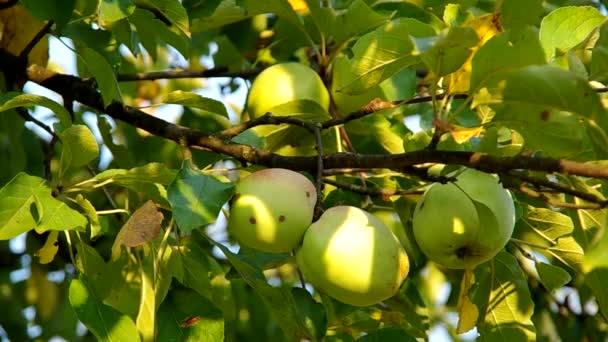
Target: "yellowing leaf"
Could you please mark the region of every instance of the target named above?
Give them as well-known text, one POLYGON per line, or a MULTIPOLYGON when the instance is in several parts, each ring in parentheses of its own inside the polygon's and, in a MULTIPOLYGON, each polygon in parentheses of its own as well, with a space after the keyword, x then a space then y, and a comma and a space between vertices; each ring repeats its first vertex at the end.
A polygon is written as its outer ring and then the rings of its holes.
POLYGON ((477 34, 480 40, 477 46, 472 48, 472 52, 467 61, 463 64, 461 68, 446 77, 448 88, 451 93, 461 92, 465 92, 469 89, 472 66, 472 60, 478 48, 482 46, 491 38, 503 30, 499 20, 499 16, 496 14, 488 14, 468 21, 462 26, 472 28, 477 34))
MULTIPOLYGON (((42 28, 45 24, 32 16, 24 6, 20 5, 16 5, 0 11, 0 47, 15 55, 19 55, 22 51, 30 42, 42 28)), ((37 43, 28 56, 28 60, 29 64, 37 64, 42 66, 46 66, 48 59, 48 35, 47 35, 37 43)))
POLYGON ((58 303, 59 294, 59 290, 57 285, 49 280, 46 273, 38 265, 32 264, 31 275, 27 280, 26 285, 25 296, 28 303, 35 306, 37 316, 44 321, 49 319, 56 312, 58 303))
POLYGON ((483 131, 483 127, 478 127, 470 128, 464 127, 452 126, 451 133, 456 143, 461 144, 471 139, 471 138, 479 136, 483 131))
POLYGON ((292 8, 295 12, 300 14, 305 15, 310 13, 310 11, 306 2, 307 1, 301 0, 288 0, 289 3, 292 8))
POLYGON ((464 333, 474 328, 479 316, 479 309, 471 300, 469 296, 469 292, 475 281, 473 270, 466 270, 461 281, 461 289, 459 295, 457 307, 459 316, 459 319, 457 327, 457 333, 459 334, 464 333))
POLYGON ((37 252, 36 252, 35 256, 39 257, 39 264, 47 264, 52 262, 58 250, 58 231, 51 231, 47 238, 47 239, 43 247, 37 252))

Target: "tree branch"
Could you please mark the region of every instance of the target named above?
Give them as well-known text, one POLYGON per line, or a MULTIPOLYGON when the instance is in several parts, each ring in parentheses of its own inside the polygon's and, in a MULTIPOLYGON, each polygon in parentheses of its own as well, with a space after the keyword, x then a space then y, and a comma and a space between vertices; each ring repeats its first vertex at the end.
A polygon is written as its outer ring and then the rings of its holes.
POLYGON ((55 21, 51 20, 44 25, 30 41, 24 48, 20 53, 18 57, 21 58, 25 58, 30 54, 33 49, 44 37, 49 31, 50 33, 50 29, 54 23, 54 22, 55 21))
MULTIPOLYGON (((73 76, 58 74, 36 65, 28 67, 28 79, 61 95, 71 94, 73 99, 100 112, 104 112, 116 119, 145 130, 154 135, 178 142, 183 139, 191 146, 214 151, 244 161, 269 167, 280 167, 298 170, 315 171, 317 163, 316 157, 297 156, 289 157, 257 149, 247 145, 232 143, 218 137, 205 134, 203 132, 168 122, 118 102, 105 107, 99 92, 93 87, 92 83, 73 76)), ((491 173, 505 173, 510 170, 525 169, 551 173, 556 172, 582 176, 608 179, 608 167, 565 160, 524 156, 499 157, 477 152, 419 150, 406 153, 387 155, 374 154, 366 155, 354 153, 337 153, 324 156, 323 161, 324 168, 385 168, 403 172, 410 167, 426 163, 440 163, 467 166, 491 173)))

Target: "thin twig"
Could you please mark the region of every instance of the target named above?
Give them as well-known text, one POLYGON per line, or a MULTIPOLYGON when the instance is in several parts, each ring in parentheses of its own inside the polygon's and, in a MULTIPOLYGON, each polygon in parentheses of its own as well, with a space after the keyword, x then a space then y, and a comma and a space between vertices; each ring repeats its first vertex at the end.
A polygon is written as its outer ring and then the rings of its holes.
MULTIPOLYGON (((515 171, 511 171, 507 173, 513 177, 520 179, 537 187, 544 187, 555 190, 559 192, 577 197, 589 202, 594 203, 598 205, 602 208, 608 206, 608 201, 597 197, 596 195, 582 191, 577 190, 561 184, 546 179, 529 176, 520 172, 515 171)), ((571 207, 571 206, 565 203, 560 203, 564 206, 571 207)))
POLYGON ((366 195, 378 197, 385 201, 390 200, 390 197, 396 195, 402 195, 421 194, 425 191, 421 189, 410 189, 406 190, 402 189, 385 189, 371 188, 364 186, 339 182, 328 178, 323 178, 323 182, 337 187, 342 189, 361 194, 366 195))
POLYGON ((25 47, 20 53, 18 57, 21 58, 26 58, 37 44, 38 44, 39 41, 43 39, 46 34, 50 32, 50 29, 54 23, 54 21, 50 20, 43 26, 25 47))
POLYGON ((251 128, 262 125, 272 125, 289 124, 302 127, 314 133, 314 128, 318 122, 315 121, 302 119, 294 116, 276 116, 269 112, 257 118, 247 121, 241 123, 216 133, 213 136, 223 139, 229 139, 251 128))
POLYGON ((317 220, 322 214, 324 210, 323 205, 323 162, 324 152, 322 143, 321 130, 321 125, 319 124, 314 127, 315 143, 315 148, 317 152, 317 167, 315 181, 315 186, 317 195, 317 199, 314 210, 314 216, 313 220, 317 220))
POLYGON ((227 67, 217 67, 210 69, 193 71, 187 70, 170 70, 144 73, 124 74, 117 75, 117 80, 122 82, 131 81, 155 80, 162 79, 200 78, 228 77, 231 78, 249 78, 254 76, 261 72, 262 69, 257 68, 238 71, 229 71, 227 67))
POLYGON ((45 131, 54 137, 56 135, 52 129, 41 121, 32 116, 26 108, 22 107, 19 107, 15 108, 18 114, 21 118, 27 122, 31 122, 45 131))
MULTIPOLYGON (((343 124, 363 117, 381 110, 393 108, 403 105, 429 102, 432 100, 432 96, 421 96, 403 100, 389 101, 384 101, 377 99, 373 100, 367 105, 356 111, 344 116, 328 120, 323 122, 322 125, 324 129, 330 127, 343 124)), ((457 94, 451 94, 454 99, 468 98, 468 94, 463 94, 459 93, 457 94)), ((435 97, 439 99, 443 98, 447 94, 439 94, 435 97)))

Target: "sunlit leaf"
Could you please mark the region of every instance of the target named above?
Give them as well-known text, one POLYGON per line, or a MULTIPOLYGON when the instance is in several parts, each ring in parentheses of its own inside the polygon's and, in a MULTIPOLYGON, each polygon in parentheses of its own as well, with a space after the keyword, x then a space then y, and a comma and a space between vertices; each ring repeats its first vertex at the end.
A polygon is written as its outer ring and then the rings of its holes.
POLYGON ((473 29, 477 35, 479 40, 476 47, 471 47, 471 53, 467 61, 457 70, 446 77, 448 88, 450 92, 465 92, 469 90, 470 86, 470 81, 472 69, 472 61, 479 47, 482 46, 495 35, 502 31, 502 27, 500 26, 497 14, 488 14, 480 17, 469 20, 463 26, 473 29))
POLYGON ((103 229, 98 215, 92 203, 86 198, 80 194, 75 198, 76 202, 80 207, 83 213, 89 220, 91 232, 90 239, 94 239, 97 237, 106 233, 103 229))
POLYGON ((139 334, 135 325, 131 318, 106 305, 93 292, 86 277, 82 275, 70 281, 69 300, 79 319, 93 334, 99 341, 140 341, 139 334))
POLYGON ((478 283, 473 295, 473 302, 481 308, 480 312, 481 320, 477 327, 480 339, 484 341, 535 341, 536 331, 531 319, 534 311, 534 306, 525 276, 516 259, 511 255, 505 252, 500 252, 490 261, 478 267, 475 276, 478 283))
POLYGON ((346 83, 339 91, 349 94, 355 94, 362 93, 380 83, 405 67, 418 63, 420 59, 415 53, 415 47, 409 35, 420 38, 433 36, 437 33, 432 27, 413 19, 397 19, 386 24, 358 39, 352 49, 354 54, 351 63, 355 77, 346 83))
POLYGON ((475 276, 472 270, 465 270, 461 283, 457 306, 459 317, 457 328, 457 333, 464 333, 474 328, 479 317, 479 308, 471 300, 469 292, 475 281, 475 276))
POLYGON ((220 115, 225 117, 229 117, 227 111, 223 103, 214 99, 202 96, 192 92, 188 92, 177 90, 168 94, 163 101, 165 103, 178 104, 182 105, 201 109, 207 112, 220 115))
POLYGON ((472 71, 470 85, 471 89, 475 91, 491 78, 501 71, 511 70, 529 65, 539 64, 545 64, 545 56, 539 41, 537 30, 527 27, 517 32, 509 31, 503 32, 496 35, 479 48, 472 60, 472 71))
POLYGON ((141 288, 139 308, 136 320, 136 325, 144 341, 151 341, 155 340, 156 323, 156 311, 157 307, 155 290, 155 276, 152 264, 154 260, 144 260, 140 266, 142 269, 140 273, 141 275, 141 288))
POLYGON ((67 206, 67 204, 56 199, 51 194, 51 190, 47 183, 44 179, 23 173, 19 173, 0 190, 0 240, 6 240, 33 229, 40 233, 50 230, 83 230, 87 223, 86 218, 76 211, 67 206))
POLYGON ((109 28, 112 24, 122 19, 127 17, 132 14, 135 9, 135 5, 132 0, 117 0, 113 1, 100 1, 98 9, 98 19, 101 26, 105 28, 109 28))
POLYGON ((99 147, 94 135, 88 127, 84 125, 72 125, 60 133, 62 148, 61 163, 63 172, 71 168, 74 168, 86 165, 98 156, 99 152, 99 147))
POLYGON ((71 117, 65 108, 60 104, 46 97, 34 94, 22 94, 15 92, 8 92, 0 95, 0 112, 2 112, 14 108, 21 107, 42 106, 47 108, 54 112, 62 124, 66 128, 70 126, 72 122, 71 117))
POLYGON ((540 27, 540 39, 547 59, 550 60, 559 54, 562 54, 580 43, 596 28, 606 20, 604 15, 600 13, 597 9, 590 6, 567 6, 556 9, 543 18, 540 27))

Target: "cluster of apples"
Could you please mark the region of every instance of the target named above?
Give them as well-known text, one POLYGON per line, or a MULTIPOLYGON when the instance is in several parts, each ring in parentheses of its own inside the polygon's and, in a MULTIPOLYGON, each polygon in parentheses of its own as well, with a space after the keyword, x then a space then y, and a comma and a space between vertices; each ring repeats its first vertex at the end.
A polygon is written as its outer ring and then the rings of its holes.
POLYGON ((409 272, 409 260, 401 244, 388 227, 373 215, 359 208, 350 206, 337 206, 326 210, 316 222, 312 222, 317 195, 314 185, 302 174, 287 169, 270 168, 255 172, 242 179, 237 185, 228 225, 228 229, 241 245, 268 252, 289 252, 295 250, 297 263, 307 280, 320 290, 341 301, 352 305, 363 306, 371 305, 393 296, 397 291, 409 272))
MULTIPOLYGON (((359 208, 351 206, 336 206, 325 211, 316 222, 312 222, 317 196, 314 184, 302 174, 287 169, 271 168, 255 172, 241 179, 237 185, 228 223, 228 230, 240 244, 266 252, 296 252, 296 261, 305 278, 318 290, 342 302, 357 306, 369 306, 394 296, 408 275, 410 265, 406 252, 393 232, 377 217, 359 208)), ((416 206, 413 218, 413 228, 415 239, 423 253, 431 260, 447 268, 470 269, 494 257, 507 243, 512 233, 515 219, 514 204, 509 192, 502 187, 495 176, 468 168, 458 176, 455 182, 430 185, 416 206)), ((311 99, 326 107, 329 103, 329 96, 320 78, 312 69, 297 63, 286 63, 270 67, 260 74, 253 83, 248 100, 248 109, 253 117, 261 115, 275 106, 297 99, 311 99)))

